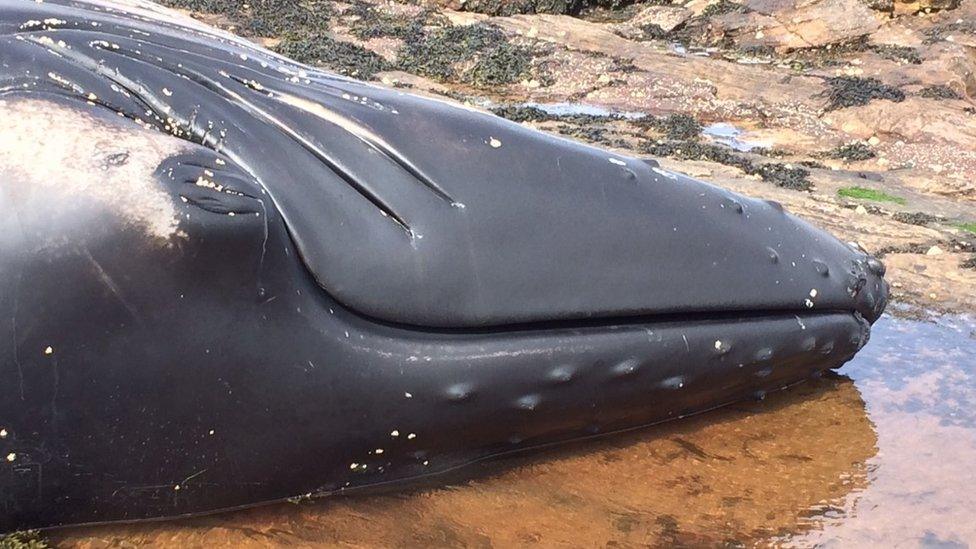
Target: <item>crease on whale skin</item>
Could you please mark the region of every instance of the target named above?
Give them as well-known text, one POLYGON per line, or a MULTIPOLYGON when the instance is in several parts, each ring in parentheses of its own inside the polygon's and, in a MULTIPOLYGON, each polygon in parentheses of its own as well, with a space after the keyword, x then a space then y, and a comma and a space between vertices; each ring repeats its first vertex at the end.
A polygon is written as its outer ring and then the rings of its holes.
POLYGON ((0 171, 0 189, 20 210, 45 211, 50 218, 62 218, 80 210, 87 203, 112 212, 127 226, 137 228, 154 240, 167 241, 180 235, 177 209, 169 194, 162 189, 154 174, 164 160, 181 152, 185 147, 182 141, 133 125, 116 124, 55 101, 35 98, 0 98, 0 171))

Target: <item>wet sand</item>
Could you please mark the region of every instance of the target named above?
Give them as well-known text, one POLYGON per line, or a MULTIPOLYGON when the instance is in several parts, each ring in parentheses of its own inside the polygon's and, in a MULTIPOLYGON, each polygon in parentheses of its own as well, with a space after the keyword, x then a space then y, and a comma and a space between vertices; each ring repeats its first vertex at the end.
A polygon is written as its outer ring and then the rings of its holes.
POLYGON ((467 469, 467 481, 396 495, 341 497, 174 522, 75 529, 49 534, 50 541, 65 547, 153 546, 210 547, 257 547, 277 544, 358 547, 507 547, 533 545, 546 547, 731 546, 920 546, 963 547, 976 543, 976 469, 976 318, 948 317, 927 321, 887 318, 877 324, 871 344, 837 375, 806 383, 758 402, 744 403, 687 420, 467 469))

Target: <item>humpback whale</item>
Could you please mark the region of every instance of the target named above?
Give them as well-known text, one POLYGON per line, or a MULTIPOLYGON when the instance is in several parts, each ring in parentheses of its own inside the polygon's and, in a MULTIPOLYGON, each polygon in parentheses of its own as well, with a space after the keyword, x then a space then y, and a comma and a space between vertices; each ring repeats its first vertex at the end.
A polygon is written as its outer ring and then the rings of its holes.
POLYGON ((550 136, 470 108, 332 75, 291 61, 228 34, 142 0, 0 0, 0 530, 179 517, 290 499, 402 487, 489 458, 675 419, 783 388, 846 363, 865 343, 888 298, 883 263, 788 213, 777 203, 741 196, 639 159, 550 136))

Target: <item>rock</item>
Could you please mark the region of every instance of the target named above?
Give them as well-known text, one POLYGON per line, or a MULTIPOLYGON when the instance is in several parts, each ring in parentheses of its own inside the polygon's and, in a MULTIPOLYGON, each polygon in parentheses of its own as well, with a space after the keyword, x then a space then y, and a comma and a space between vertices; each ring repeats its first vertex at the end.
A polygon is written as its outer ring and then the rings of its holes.
POLYGON ((860 0, 823 0, 808 2, 801 0, 746 0, 746 12, 731 13, 715 17, 711 20, 717 30, 732 38, 739 47, 765 47, 785 51, 844 43, 870 34, 879 28, 880 24, 873 11, 860 0))
POLYGON ((855 211, 858 215, 866 215, 869 213, 867 209, 862 205, 858 205, 855 211))
POLYGON ((937 246, 932 246, 926 251, 926 255, 933 256, 937 255, 941 255, 944 253, 942 249, 937 246))
POLYGON ((651 24, 660 27, 664 32, 669 32, 680 26, 690 19, 693 15, 691 11, 682 7, 662 6, 655 6, 651 5, 641 10, 629 23, 634 26, 641 27, 651 24))

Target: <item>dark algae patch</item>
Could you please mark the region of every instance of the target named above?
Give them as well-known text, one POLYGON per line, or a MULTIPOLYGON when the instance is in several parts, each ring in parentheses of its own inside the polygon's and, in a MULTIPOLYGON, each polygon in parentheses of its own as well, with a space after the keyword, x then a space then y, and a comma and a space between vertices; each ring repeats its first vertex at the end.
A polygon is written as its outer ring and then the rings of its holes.
POLYGON ((43 539, 37 531, 28 531, 24 532, 16 532, 4 535, 0 535, 0 549, 46 549, 50 547, 47 541, 43 539))
POLYGON ((855 187, 845 187, 838 190, 838 195, 842 197, 880 202, 887 202, 903 205, 908 202, 902 197, 891 195, 882 191, 868 188, 853 186, 855 187))
POLYGON ((586 4, 581 0, 470 0, 462 4, 463 10, 495 16, 509 16, 517 14, 533 14, 537 13, 560 14, 578 14, 586 4))
POLYGON ((751 10, 742 4, 737 3, 726 0, 720 0, 705 7, 700 16, 706 18, 729 14, 732 13, 745 13, 751 10))
POLYGON ((887 44, 879 44, 877 45, 871 45, 870 49, 883 58, 893 61, 899 62, 903 62, 911 64, 921 64, 923 60, 917 48, 912 47, 887 44))
POLYGON ((534 54, 528 48, 512 44, 500 29, 491 25, 478 23, 473 25, 436 27, 409 36, 398 53, 397 66, 402 70, 440 80, 458 80, 479 86, 506 84, 518 81, 529 74, 534 54))
POLYGON ((195 11, 225 15, 241 25, 237 32, 246 36, 256 36, 269 37, 276 36, 299 29, 306 32, 322 32, 328 29, 330 20, 334 13, 332 3, 321 0, 251 0, 246 2, 238 0, 161 0, 162 5, 195 11))
POLYGON ((922 212, 897 212, 891 217, 896 221, 907 224, 923 226, 943 220, 940 217, 922 212))
POLYGON ((784 188, 801 191, 808 191, 812 189, 812 184, 809 179, 810 172, 805 168, 782 163, 757 161, 745 154, 737 153, 726 147, 692 141, 663 141, 646 144, 641 150, 653 156, 678 158, 685 160, 707 160, 739 168, 747 174, 759 176, 763 180, 784 188))
POLYGON ((649 116, 639 119, 636 123, 639 127, 648 128, 663 134, 669 139, 676 140, 688 140, 695 139, 701 134, 703 127, 700 122, 690 115, 682 114, 672 114, 664 117, 659 117, 649 116))
POLYGON ((276 52, 302 63, 323 66, 344 75, 369 80, 375 73, 392 69, 391 65, 380 56, 356 44, 336 40, 327 35, 311 35, 295 33, 290 33, 285 35, 281 42, 274 48, 276 52))
POLYGON ((917 94, 921 97, 940 100, 947 100, 962 99, 961 95, 949 86, 947 85, 932 85, 921 89, 917 94))
POLYGON ((276 52, 304 63, 322 66, 344 75, 365 79, 369 79, 377 72, 390 69, 389 64, 381 57, 357 45, 336 40, 328 34, 331 20, 335 15, 332 3, 320 0, 254 0, 247 2, 236 0, 162 0, 168 6, 200 12, 220 14, 228 17, 240 25, 235 31, 247 37, 280 37, 281 41, 273 48, 276 52))
POLYGON ((168 6, 201 12, 221 14, 240 24, 239 33, 253 37, 280 37, 281 41, 273 48, 276 52, 304 63, 318 65, 342 74, 362 79, 370 79, 378 72, 397 69, 443 81, 456 81, 478 86, 504 85, 519 81, 530 74, 534 57, 532 49, 514 44, 495 26, 484 24, 454 26, 428 11, 413 17, 398 16, 383 12, 381 8, 363 3, 354 3, 340 15, 344 20, 349 19, 349 32, 361 40, 383 37, 394 37, 404 41, 393 63, 371 51, 356 44, 335 39, 329 34, 330 22, 337 15, 331 3, 320 0, 258 0, 248 3, 235 0, 163 0, 168 6))
POLYGON ((888 85, 875 78, 866 78, 850 76, 838 76, 825 79, 828 88, 824 94, 828 99, 827 110, 834 110, 847 107, 858 106, 863 106, 876 99, 884 99, 896 102, 905 101, 905 93, 897 87, 888 85))
POLYGON ((362 40, 383 37, 392 37, 405 39, 422 31, 424 25, 432 14, 430 12, 426 12, 420 16, 407 18, 386 13, 380 9, 368 4, 355 4, 342 13, 343 18, 355 17, 355 21, 350 25, 350 31, 353 35, 362 40))
POLYGON ((830 151, 827 156, 831 158, 841 159, 848 162, 868 160, 876 157, 876 153, 867 144, 860 142, 854 142, 837 147, 830 151))

